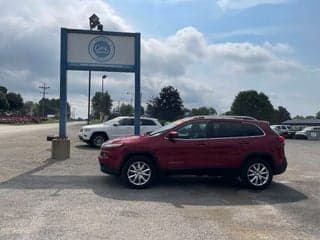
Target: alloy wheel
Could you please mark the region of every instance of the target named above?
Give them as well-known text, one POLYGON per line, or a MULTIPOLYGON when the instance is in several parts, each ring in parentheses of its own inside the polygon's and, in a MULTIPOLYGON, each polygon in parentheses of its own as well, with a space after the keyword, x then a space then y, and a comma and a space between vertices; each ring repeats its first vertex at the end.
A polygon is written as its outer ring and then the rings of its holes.
POLYGON ((129 167, 127 171, 127 177, 130 182, 134 185, 139 186, 145 185, 150 180, 152 172, 150 166, 145 162, 139 161, 135 161, 137 162, 133 162, 129 167))
POLYGON ((247 178, 250 183, 254 186, 256 187, 260 187, 266 184, 268 181, 270 177, 270 173, 267 166, 266 166, 262 163, 252 163, 254 164, 250 165, 247 171, 247 178))
POLYGON ((94 139, 94 145, 98 147, 99 147, 103 144, 104 140, 105 140, 103 136, 96 136, 94 139))

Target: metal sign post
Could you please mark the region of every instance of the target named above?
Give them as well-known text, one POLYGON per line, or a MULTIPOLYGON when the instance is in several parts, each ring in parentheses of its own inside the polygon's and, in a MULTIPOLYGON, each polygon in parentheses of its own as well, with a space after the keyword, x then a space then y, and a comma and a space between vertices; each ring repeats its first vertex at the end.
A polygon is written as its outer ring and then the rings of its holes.
POLYGON ((140 134, 140 116, 141 112, 140 75, 140 33, 111 32, 103 31, 95 31, 71 29, 61 28, 61 48, 60 71, 60 109, 59 132, 59 139, 67 139, 66 127, 67 117, 67 70, 90 71, 126 72, 131 72, 135 74, 135 129, 134 131, 135 135, 140 134))

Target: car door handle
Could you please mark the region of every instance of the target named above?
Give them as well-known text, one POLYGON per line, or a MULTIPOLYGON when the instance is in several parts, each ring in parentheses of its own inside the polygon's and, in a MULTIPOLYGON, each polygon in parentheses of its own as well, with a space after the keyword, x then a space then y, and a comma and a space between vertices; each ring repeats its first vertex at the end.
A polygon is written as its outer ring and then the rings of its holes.
POLYGON ((251 143, 247 141, 246 141, 241 141, 240 144, 245 145, 247 145, 251 143))
POLYGON ((203 143, 199 143, 196 145, 201 146, 206 146, 208 144, 203 143))

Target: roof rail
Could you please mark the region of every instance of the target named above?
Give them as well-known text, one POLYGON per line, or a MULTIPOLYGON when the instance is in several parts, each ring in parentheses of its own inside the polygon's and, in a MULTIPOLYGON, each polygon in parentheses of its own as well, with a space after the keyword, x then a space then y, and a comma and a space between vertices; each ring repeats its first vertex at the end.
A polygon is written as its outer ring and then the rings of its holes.
POLYGON ((214 118, 226 118, 235 119, 252 120, 256 120, 258 119, 249 116, 245 116, 229 115, 200 115, 198 116, 194 116, 191 118, 197 119, 214 118))
POLYGON ((257 120, 257 119, 250 116, 244 116, 230 115, 222 115, 220 116, 227 117, 228 117, 236 119, 251 120, 257 120))

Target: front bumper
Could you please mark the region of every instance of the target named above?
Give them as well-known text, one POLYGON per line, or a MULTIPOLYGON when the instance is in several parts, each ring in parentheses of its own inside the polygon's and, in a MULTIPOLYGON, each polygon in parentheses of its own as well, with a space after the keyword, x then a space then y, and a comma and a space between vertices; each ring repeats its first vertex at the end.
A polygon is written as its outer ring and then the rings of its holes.
POLYGON ((280 165, 276 166, 275 167, 274 172, 275 176, 276 174, 280 174, 286 171, 287 165, 288 165, 287 160, 286 158, 285 158, 280 165))
POLYGON ((91 141, 86 139, 85 139, 80 135, 79 134, 79 139, 82 140, 82 141, 87 143, 91 141))
POLYGON ((100 167, 100 171, 107 174, 115 175, 119 175, 119 171, 116 170, 109 167, 104 164, 99 160, 100 167))

